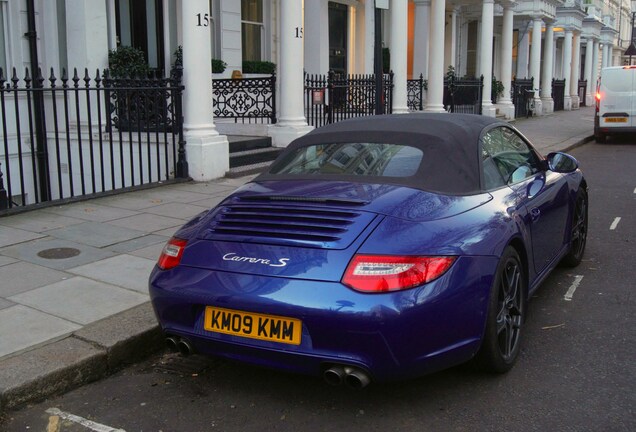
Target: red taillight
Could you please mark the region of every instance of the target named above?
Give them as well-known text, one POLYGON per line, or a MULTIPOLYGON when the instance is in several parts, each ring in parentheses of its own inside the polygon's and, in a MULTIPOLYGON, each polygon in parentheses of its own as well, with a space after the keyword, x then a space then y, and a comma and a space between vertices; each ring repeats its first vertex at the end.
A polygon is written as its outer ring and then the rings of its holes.
POLYGON ((188 241, 176 238, 171 238, 168 242, 164 247, 158 260, 157 264, 160 269, 165 270, 171 269, 175 267, 180 263, 187 242, 188 241))
POLYGON ((455 261, 455 257, 388 256, 376 255, 356 255, 349 264, 342 280, 343 284, 358 291, 375 293, 402 290, 414 287, 435 280, 444 274, 455 261))

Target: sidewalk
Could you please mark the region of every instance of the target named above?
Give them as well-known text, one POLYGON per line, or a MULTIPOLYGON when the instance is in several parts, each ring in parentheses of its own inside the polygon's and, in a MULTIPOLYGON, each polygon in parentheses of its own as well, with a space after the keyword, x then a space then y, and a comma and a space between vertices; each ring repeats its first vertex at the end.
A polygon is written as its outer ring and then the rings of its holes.
MULTIPOLYGON (((163 347, 163 341, 150 305, 147 289, 148 276, 164 244, 177 229, 191 217, 219 202, 233 190, 253 177, 223 179, 207 183, 182 183, 38 210, 0 218, 0 411, 71 389, 98 379, 121 367, 163 347)), ((544 155, 552 151, 566 151, 591 139, 593 128, 593 106, 574 111, 564 111, 549 116, 517 120, 513 124, 526 135, 544 155)))

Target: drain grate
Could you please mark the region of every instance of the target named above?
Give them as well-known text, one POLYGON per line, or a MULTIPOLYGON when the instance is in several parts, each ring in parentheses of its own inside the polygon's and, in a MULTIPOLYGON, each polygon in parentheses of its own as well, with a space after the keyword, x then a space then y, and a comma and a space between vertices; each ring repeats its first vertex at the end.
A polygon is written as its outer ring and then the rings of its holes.
POLYGON ((62 247, 63 248, 54 248, 43 250, 37 253, 38 257, 46 259, 66 259, 71 258, 77 256, 81 253, 79 249, 62 247))

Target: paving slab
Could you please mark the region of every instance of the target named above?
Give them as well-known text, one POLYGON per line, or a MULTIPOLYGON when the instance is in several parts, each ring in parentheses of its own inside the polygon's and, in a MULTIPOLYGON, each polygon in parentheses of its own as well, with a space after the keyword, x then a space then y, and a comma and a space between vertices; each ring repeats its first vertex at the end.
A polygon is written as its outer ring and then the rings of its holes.
POLYGON ((85 325, 115 314, 148 301, 148 296, 125 289, 104 283, 81 277, 72 277, 72 278, 13 296, 7 299, 16 303, 31 307, 54 316, 79 324, 85 325))
POLYGON ((209 209, 214 207, 216 206, 226 198, 231 192, 228 192, 227 194, 220 196, 216 196, 208 198, 204 200, 194 202, 193 204, 199 206, 205 207, 209 209))
POLYGON ((1 267, 0 268, 0 281, 3 281, 0 285, 0 297, 6 298, 50 284, 59 282, 72 276, 66 273, 30 263, 20 261, 1 267))
POLYGON ((150 273, 154 267, 155 261, 135 256, 125 254, 116 256, 68 270, 72 273, 103 282, 115 285, 142 293, 148 295, 148 280, 150 273))
POLYGON ((43 210, 44 212, 86 220, 92 221, 101 222, 117 219, 134 215, 139 213, 136 211, 95 204, 93 200, 83 202, 47 208, 43 210))
POLYGON ((160 251, 162 249, 164 244, 169 240, 169 237, 154 234, 150 234, 127 241, 119 243, 106 247, 109 250, 118 253, 130 253, 137 256, 144 256, 133 252, 135 251, 149 247, 153 247, 158 246, 160 251))
POLYGON ((181 225, 173 227, 172 227, 154 232, 155 235, 159 235, 171 238, 174 234, 181 226, 181 225))
POLYGON ((180 219, 150 214, 141 214, 139 215, 133 216, 108 222, 106 223, 112 225, 129 228, 150 233, 172 227, 179 226, 185 223, 185 219, 180 219))
POLYGON ((0 255, 0 267, 17 262, 19 261, 15 259, 10 257, 0 255))
POLYGON ((85 220, 48 213, 41 211, 37 211, 30 214, 26 217, 22 214, 0 218, 0 226, 10 227, 32 232, 39 233, 54 229, 82 223, 85 220))
POLYGON ((164 203, 164 200, 158 199, 153 199, 142 196, 137 193, 128 193, 124 194, 101 198, 99 200, 99 204, 105 206, 137 211, 164 203))
POLYGON ((7 355, 16 353, 44 342, 48 342, 55 339, 68 334, 80 328, 80 326, 71 322, 22 305, 16 305, 0 310, 0 327, 2 330, 2 338, 0 338, 0 358, 7 355))
POLYGON ((57 238, 84 244, 100 248, 126 241, 146 235, 146 232, 128 228, 125 226, 116 226, 108 223, 90 222, 85 222, 80 224, 54 230, 48 231, 47 235, 57 238))
POLYGON ((208 197, 208 195, 201 193, 186 191, 187 190, 171 189, 169 185, 165 190, 161 189, 151 189, 141 192, 140 195, 145 198, 159 204, 164 204, 169 202, 188 203, 199 201, 208 197))
POLYGON ((207 207, 198 205, 181 203, 169 203, 145 209, 145 213, 147 213, 164 216, 186 220, 190 219, 202 212, 208 210, 207 207))
POLYGON ((13 306, 16 304, 14 303, 2 298, 0 298, 0 310, 5 309, 11 306, 13 306))
POLYGON ((0 225, 0 248, 7 246, 21 243, 40 238, 45 237, 45 235, 15 228, 11 228, 0 225))
POLYGON ((205 194, 208 195, 216 195, 220 193, 227 193, 236 188, 232 185, 215 181, 213 182, 197 182, 181 183, 169 186, 173 189, 186 191, 205 194))
POLYGON ((60 270, 64 270, 97 261, 115 255, 111 251, 95 248, 94 247, 65 240, 48 238, 38 239, 33 241, 12 246, 6 248, 0 249, 0 254, 12 257, 22 261, 25 261, 46 267, 60 270), (44 258, 38 255, 44 251, 54 249, 62 250, 75 249, 80 252, 77 255, 66 258, 52 259, 44 258))
POLYGON ((144 248, 129 252, 130 255, 132 255, 152 260, 153 262, 157 262, 163 248, 169 237, 162 237, 166 239, 166 241, 161 243, 155 244, 144 248))
POLYGON ((105 352, 89 343, 75 338, 70 337, 65 339, 7 359, 0 360, 0 408, 13 408, 28 401, 34 401, 70 390, 88 382, 94 381, 105 375, 107 368, 106 356, 105 352))

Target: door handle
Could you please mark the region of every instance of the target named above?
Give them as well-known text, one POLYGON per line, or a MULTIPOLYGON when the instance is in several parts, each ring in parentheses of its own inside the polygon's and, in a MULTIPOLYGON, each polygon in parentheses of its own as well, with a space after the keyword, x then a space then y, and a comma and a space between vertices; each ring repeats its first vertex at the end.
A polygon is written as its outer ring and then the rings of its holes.
POLYGON ((532 208, 530 212, 532 221, 535 221, 539 219, 541 213, 539 208, 532 208))

